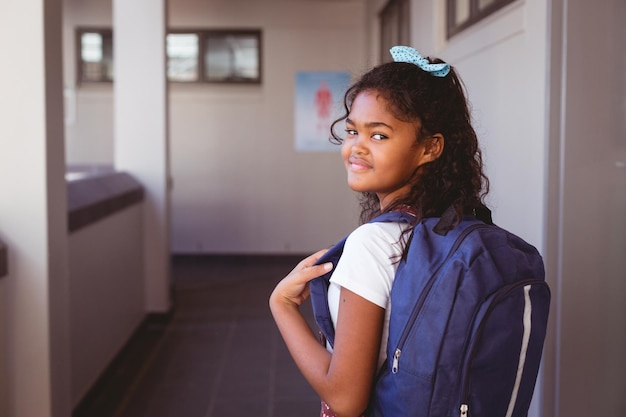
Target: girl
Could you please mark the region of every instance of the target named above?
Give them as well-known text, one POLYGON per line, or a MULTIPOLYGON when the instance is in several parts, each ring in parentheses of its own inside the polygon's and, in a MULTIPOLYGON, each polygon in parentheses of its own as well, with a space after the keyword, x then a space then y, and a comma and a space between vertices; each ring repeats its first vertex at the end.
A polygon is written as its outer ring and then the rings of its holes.
POLYGON ((446 215, 453 217, 453 224, 460 222, 463 215, 479 209, 488 190, 488 181, 483 172, 481 156, 462 85, 453 68, 441 60, 424 58, 413 48, 396 46, 390 51, 395 61, 375 67, 348 89, 344 99, 346 114, 332 124, 331 133, 334 140, 341 144, 349 187, 361 193, 361 221, 365 222, 384 212, 403 209, 416 217, 414 223, 365 223, 351 233, 346 242, 343 253, 332 275, 328 298, 335 331, 334 348, 322 346, 298 309, 309 296, 309 281, 328 272, 333 264, 315 265, 324 249, 303 260, 277 285, 270 298, 270 307, 277 325, 294 360, 305 377, 322 399, 322 415, 359 416, 366 410, 376 373, 384 361, 390 309, 389 296, 397 265, 403 254, 410 231, 422 218, 446 215), (345 138, 338 137, 333 127, 345 121, 345 138))

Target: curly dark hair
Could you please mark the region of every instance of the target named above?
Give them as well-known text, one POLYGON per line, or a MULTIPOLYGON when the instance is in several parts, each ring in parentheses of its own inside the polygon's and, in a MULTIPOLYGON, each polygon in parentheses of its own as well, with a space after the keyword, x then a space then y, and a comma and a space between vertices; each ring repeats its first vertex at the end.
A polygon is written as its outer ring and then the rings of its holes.
MULTIPOLYGON (((465 213, 471 213, 484 206, 483 200, 489 189, 489 181, 483 171, 482 157, 475 131, 472 126, 464 88, 453 67, 445 77, 437 77, 410 63, 392 62, 380 65, 367 72, 348 89, 344 97, 345 114, 333 122, 331 129, 331 142, 342 143, 343 139, 335 133, 335 126, 349 116, 351 106, 357 96, 364 91, 375 92, 386 101, 392 114, 400 120, 407 122, 419 121, 422 127, 415 137, 418 142, 435 134, 441 134, 444 138, 444 149, 439 158, 420 167, 418 174, 408 194, 386 207, 384 211, 391 211, 402 205, 410 206, 416 212, 418 222, 421 218, 440 216, 447 210, 453 212, 452 225, 458 224, 465 213)), ((381 212, 376 193, 365 192, 361 196, 361 221, 366 222, 381 212)), ((440 59, 428 59, 432 63, 442 63, 440 59)))

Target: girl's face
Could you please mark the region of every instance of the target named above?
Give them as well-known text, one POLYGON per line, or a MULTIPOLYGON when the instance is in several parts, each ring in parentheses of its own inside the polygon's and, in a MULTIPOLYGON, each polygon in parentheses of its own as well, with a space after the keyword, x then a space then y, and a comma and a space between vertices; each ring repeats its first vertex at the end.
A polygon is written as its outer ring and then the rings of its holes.
POLYGON ((415 178, 418 167, 434 159, 431 152, 423 144, 429 142, 423 140, 418 143, 416 137, 420 127, 419 122, 413 123, 402 121, 393 116, 387 109, 387 102, 374 91, 365 91, 358 94, 352 104, 346 123, 346 136, 342 145, 342 156, 347 170, 348 184, 353 190, 360 192, 372 192, 377 194, 382 209, 408 192, 415 178))

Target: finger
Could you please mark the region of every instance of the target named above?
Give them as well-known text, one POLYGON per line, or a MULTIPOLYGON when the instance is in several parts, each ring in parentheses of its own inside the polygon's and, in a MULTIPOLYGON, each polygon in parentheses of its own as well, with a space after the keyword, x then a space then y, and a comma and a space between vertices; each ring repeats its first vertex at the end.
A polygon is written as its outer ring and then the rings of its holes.
POLYGON ((310 294, 310 289, 309 285, 307 285, 302 293, 302 298, 303 300, 307 300, 309 298, 310 294))
POLYGON ((302 260, 299 264, 300 265, 304 267, 308 267, 313 265, 329 250, 327 249, 322 249, 309 256, 302 260))
POLYGON ((333 268, 333 264, 330 262, 319 265, 305 266, 298 267, 291 272, 285 279, 296 285, 303 285, 314 279, 323 275, 329 272, 333 268))
POLYGON ((320 265, 314 265, 307 267, 300 271, 305 283, 311 280, 321 276, 327 273, 333 269, 333 265, 331 262, 327 262, 320 265))

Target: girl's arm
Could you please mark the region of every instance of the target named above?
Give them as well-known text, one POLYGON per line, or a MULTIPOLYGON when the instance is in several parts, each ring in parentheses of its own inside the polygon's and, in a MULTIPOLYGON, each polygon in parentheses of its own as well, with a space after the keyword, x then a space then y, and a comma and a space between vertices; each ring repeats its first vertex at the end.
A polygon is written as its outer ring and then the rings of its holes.
POLYGON ((286 277, 278 284, 270 298, 270 307, 282 336, 293 358, 303 375, 318 394, 338 416, 359 416, 367 406, 376 369, 385 310, 342 287, 341 291, 333 355, 323 347, 299 310, 299 305, 309 297, 308 281, 329 271, 330 267, 325 265, 313 265, 325 251, 320 251, 304 260, 286 277))

